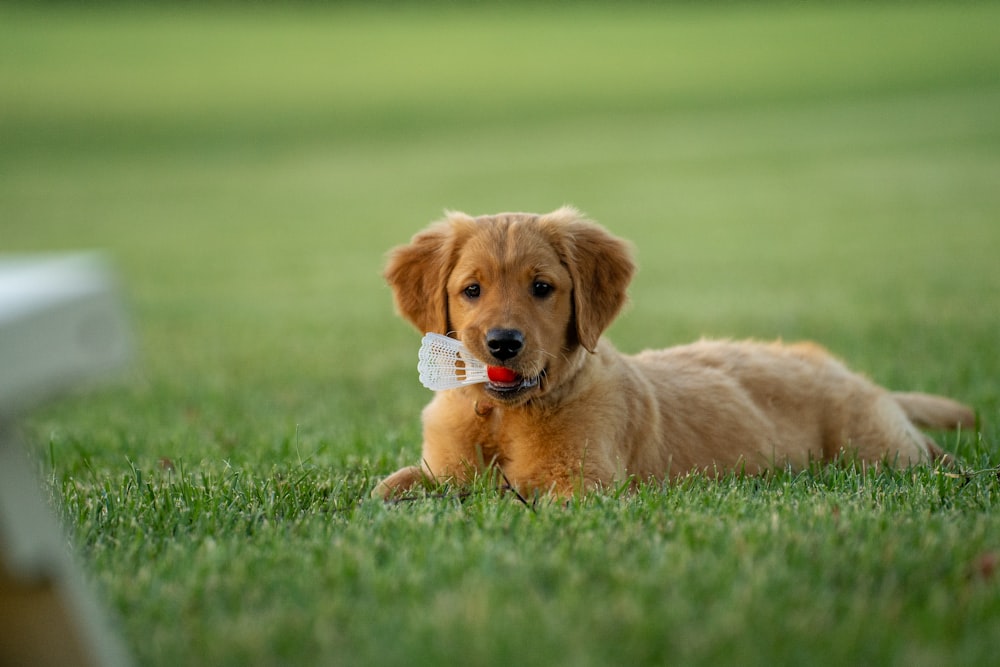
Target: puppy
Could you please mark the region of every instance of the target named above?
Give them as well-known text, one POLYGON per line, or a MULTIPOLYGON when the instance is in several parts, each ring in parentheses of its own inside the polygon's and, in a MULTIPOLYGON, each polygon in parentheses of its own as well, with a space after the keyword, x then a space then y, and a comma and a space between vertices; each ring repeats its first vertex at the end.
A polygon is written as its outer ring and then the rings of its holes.
POLYGON ((546 215, 514 213, 474 218, 455 212, 415 236, 410 244, 391 250, 385 274, 400 314, 423 332, 436 332, 458 338, 479 361, 513 370, 513 379, 438 392, 423 412, 423 464, 398 470, 375 487, 375 496, 391 497, 427 480, 464 482, 493 465, 523 494, 542 492, 564 496, 630 481, 671 479, 693 472, 716 474, 734 470, 754 474, 776 467, 802 468, 812 461, 828 461, 843 453, 866 463, 912 464, 945 456, 917 426, 946 429, 973 426, 973 410, 947 398, 915 393, 892 393, 853 373, 816 344, 708 341, 630 356, 621 354, 601 335, 622 308, 635 267, 628 244, 567 206, 546 215))

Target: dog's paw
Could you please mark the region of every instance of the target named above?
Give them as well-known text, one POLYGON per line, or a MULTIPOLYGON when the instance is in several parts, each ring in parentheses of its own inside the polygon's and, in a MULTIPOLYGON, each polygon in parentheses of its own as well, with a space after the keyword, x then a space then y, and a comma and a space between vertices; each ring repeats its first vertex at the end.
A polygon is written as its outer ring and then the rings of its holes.
POLYGON ((371 492, 371 496, 376 499, 389 500, 424 482, 425 474, 419 466, 410 466, 401 469, 379 482, 371 492))

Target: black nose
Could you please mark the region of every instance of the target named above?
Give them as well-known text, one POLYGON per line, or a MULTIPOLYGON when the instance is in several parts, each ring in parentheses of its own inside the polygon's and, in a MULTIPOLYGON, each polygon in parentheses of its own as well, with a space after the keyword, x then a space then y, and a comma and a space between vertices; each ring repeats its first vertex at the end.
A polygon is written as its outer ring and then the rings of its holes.
POLYGON ((501 361, 507 360, 517 355, 523 346, 524 342, 524 336, 522 332, 512 329, 492 329, 487 332, 486 339, 487 345, 493 357, 501 361))

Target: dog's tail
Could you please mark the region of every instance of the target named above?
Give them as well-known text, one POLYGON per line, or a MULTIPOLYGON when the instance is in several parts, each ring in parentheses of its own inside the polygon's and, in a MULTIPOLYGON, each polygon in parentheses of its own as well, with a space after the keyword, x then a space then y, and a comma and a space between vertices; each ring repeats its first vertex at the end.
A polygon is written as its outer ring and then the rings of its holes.
POLYGON ((920 427, 935 429, 974 429, 976 425, 976 417, 974 411, 969 407, 951 399, 939 396, 915 392, 893 392, 891 396, 902 409, 911 422, 920 427))

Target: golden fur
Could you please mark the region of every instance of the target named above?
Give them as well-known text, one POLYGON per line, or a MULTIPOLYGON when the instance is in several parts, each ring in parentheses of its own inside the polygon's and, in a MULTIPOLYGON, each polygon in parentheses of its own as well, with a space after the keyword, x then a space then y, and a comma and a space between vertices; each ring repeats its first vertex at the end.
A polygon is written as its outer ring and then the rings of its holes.
POLYGON ((490 465, 499 467, 512 485, 524 493, 539 491, 565 495, 630 480, 675 478, 693 471, 758 473, 777 466, 804 467, 811 461, 829 461, 842 452, 866 463, 912 464, 944 455, 917 427, 950 428, 974 425, 972 410, 947 398, 913 393, 891 393, 845 367, 816 344, 708 341, 630 356, 619 353, 601 335, 622 307, 635 268, 628 245, 568 206, 546 215, 506 214, 476 218, 453 212, 390 253, 385 276, 393 290, 398 311, 421 331, 448 334, 461 340, 477 359, 518 372, 517 387, 488 383, 439 392, 423 412, 423 464, 401 469, 378 484, 374 495, 388 498, 428 479, 464 482, 490 465))

